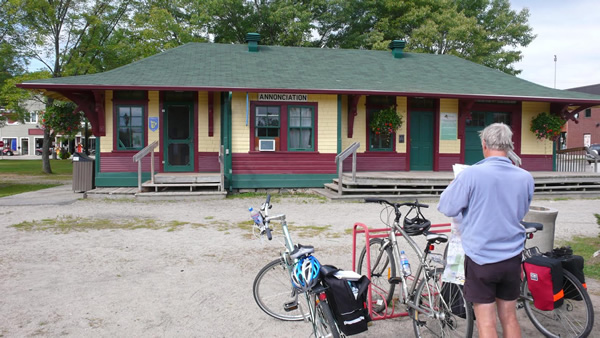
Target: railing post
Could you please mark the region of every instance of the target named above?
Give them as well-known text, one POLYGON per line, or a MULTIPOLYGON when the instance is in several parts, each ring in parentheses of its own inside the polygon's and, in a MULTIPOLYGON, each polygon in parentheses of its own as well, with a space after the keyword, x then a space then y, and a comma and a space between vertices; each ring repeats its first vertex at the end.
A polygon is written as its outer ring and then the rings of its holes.
POLYGON ((154 148, 152 148, 151 155, 151 182, 152 184, 156 183, 154 181, 155 170, 154 169, 154 148))
POLYGON ((342 186, 343 168, 343 160, 340 159, 338 163, 338 195, 342 195, 342 186))
POLYGON ((352 157, 352 178, 354 184, 356 181, 356 151, 354 151, 352 157))
POLYGON ((141 161, 142 160, 138 161, 138 192, 141 192, 141 175, 142 177, 141 169, 142 171, 141 165, 141 161))

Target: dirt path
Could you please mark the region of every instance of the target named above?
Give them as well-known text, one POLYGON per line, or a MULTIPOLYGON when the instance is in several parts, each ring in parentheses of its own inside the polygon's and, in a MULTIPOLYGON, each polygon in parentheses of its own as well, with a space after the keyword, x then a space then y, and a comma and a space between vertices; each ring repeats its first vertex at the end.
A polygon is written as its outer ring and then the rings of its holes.
MULTIPOLYGON (((261 241, 252 237, 248 222, 248 206, 258 207, 263 200, 259 198, 240 199, 164 202, 133 202, 122 200, 75 200, 59 205, 45 204, 12 206, 0 212, 0 337, 45 336, 108 337, 118 336, 169 337, 310 337, 310 324, 281 322, 262 313, 254 302, 251 288, 256 273, 269 261, 276 258, 281 247, 281 233, 276 231, 274 242, 261 241), (50 227, 66 216, 69 222, 98 220, 105 225, 118 224, 130 220, 139 225, 139 229, 113 229, 60 232, 52 231, 21 231, 12 226, 26 221, 38 225, 51 218, 50 227)), ((328 202, 313 198, 274 198, 271 214, 286 213, 296 242, 315 245, 317 257, 324 263, 351 270, 352 242, 352 225, 358 221, 374 226, 380 226, 378 205, 360 203, 328 202)), ((592 213, 600 213, 598 200, 548 201, 534 203, 559 210, 556 233, 558 238, 569 238, 572 234, 598 235, 599 228, 592 213)), ((407 318, 375 322, 363 337, 412 336, 412 324, 407 318)), ((600 287, 595 280, 587 283, 593 296, 596 313, 600 313, 600 287)), ((446 218, 437 212, 434 200, 424 214, 435 223, 447 222, 446 218)), ((533 329, 525 327, 526 336, 538 337, 539 333, 533 329)), ((521 310, 524 326, 529 322, 521 310)))

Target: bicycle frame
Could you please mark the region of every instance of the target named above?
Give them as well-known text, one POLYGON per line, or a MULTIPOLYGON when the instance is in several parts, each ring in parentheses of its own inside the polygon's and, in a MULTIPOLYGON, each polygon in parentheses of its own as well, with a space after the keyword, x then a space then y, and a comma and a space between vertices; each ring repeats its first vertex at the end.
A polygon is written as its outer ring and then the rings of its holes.
MULTIPOLYGON (((267 228, 269 223, 277 220, 281 221, 281 226, 284 237, 284 244, 285 250, 280 254, 290 277, 293 272, 293 266, 298 261, 298 257, 292 261, 290 255, 294 250, 294 244, 289 231, 285 214, 282 214, 274 216, 268 216, 269 203, 267 202, 260 207, 264 215, 264 223, 267 228)), ((312 325, 315 336, 318 336, 317 320, 318 320, 316 311, 317 297, 319 297, 319 301, 322 301, 321 296, 321 292, 316 292, 312 289, 301 291, 295 288, 290 281, 290 285, 293 289, 295 301, 301 313, 304 313, 301 303, 297 300, 300 293, 304 294, 308 305, 308 318, 304 316, 304 321, 310 321, 312 325)))
MULTIPOLYGON (((429 316, 435 316, 440 314, 424 313, 423 309, 417 308, 411 300, 414 295, 421 275, 427 278, 427 272, 436 269, 427 262, 430 251, 428 247, 422 252, 420 251, 417 243, 399 226, 398 222, 394 222, 392 228, 382 228, 369 230, 367 226, 361 223, 355 223, 354 228, 353 243, 353 247, 356 248, 356 234, 362 233, 366 233, 366 246, 369 247, 369 242, 371 238, 384 238, 386 242, 380 250, 384 250, 386 246, 392 246, 392 252, 397 265, 399 263, 400 251, 397 238, 399 235, 405 238, 414 252, 416 252, 419 260, 419 266, 414 276, 412 285, 408 289, 407 282, 408 279, 400 272, 400 276, 403 286, 401 290, 402 296, 402 303, 417 311, 421 312, 429 316), (364 230, 357 230, 360 226, 364 230), (380 233, 372 235, 370 233, 380 233)), ((373 308, 371 292, 376 292, 369 285, 369 296, 367 301, 372 320, 379 320, 407 316, 409 312, 395 313, 395 308, 391 307, 391 314, 388 313, 386 303, 386 310, 383 315, 371 311, 373 308)), ((449 223, 435 224, 431 227, 438 229, 430 231, 436 233, 450 232, 449 223)), ((369 249, 366 252, 367 271, 371 271, 371 253, 369 249)), ((353 268, 356 272, 356 253, 353 256, 353 268)))

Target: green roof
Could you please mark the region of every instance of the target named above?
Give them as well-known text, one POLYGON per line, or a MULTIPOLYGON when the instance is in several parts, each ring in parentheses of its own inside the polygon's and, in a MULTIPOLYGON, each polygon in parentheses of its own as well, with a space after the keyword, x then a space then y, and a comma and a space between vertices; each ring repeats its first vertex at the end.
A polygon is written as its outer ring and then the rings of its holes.
POLYGON ((259 46, 259 52, 248 52, 248 46, 237 44, 190 43, 115 69, 97 74, 29 81, 20 86, 27 88, 40 88, 55 91, 61 89, 80 88, 129 89, 140 88, 160 90, 174 89, 240 91, 280 91, 313 93, 364 94, 370 93, 451 97, 498 98, 530 100, 561 101, 600 104, 600 96, 583 93, 548 88, 454 56, 416 53, 404 53, 402 58, 395 58, 390 51, 269 46, 259 46))

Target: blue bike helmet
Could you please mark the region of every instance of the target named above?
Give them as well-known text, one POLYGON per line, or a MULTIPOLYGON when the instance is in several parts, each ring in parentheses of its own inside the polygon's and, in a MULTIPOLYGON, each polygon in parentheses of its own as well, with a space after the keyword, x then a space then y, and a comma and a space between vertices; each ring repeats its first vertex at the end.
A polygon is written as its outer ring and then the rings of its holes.
POLYGON ((306 256, 306 257, 299 259, 293 268, 291 279, 293 284, 296 288, 305 290, 313 287, 317 284, 320 268, 320 263, 315 257, 311 256, 306 256))

